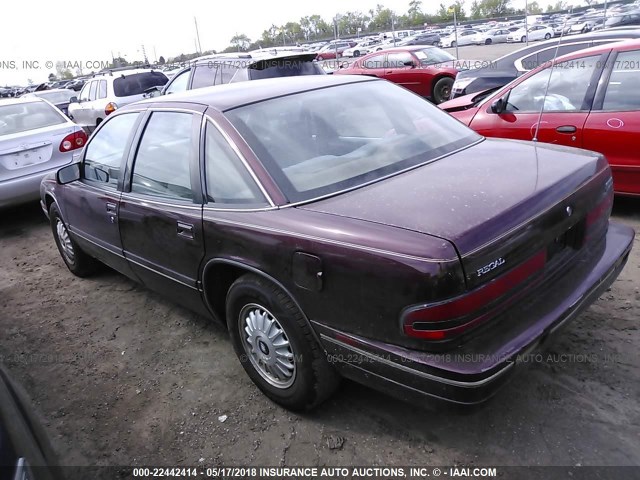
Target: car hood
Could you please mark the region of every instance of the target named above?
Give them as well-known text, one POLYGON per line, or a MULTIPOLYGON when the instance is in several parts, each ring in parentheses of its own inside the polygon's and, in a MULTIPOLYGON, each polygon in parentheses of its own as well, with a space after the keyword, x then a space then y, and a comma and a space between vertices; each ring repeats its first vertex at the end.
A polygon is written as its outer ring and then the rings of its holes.
POLYGON ((449 156, 387 179, 338 196, 305 205, 299 208, 392 226, 431 235, 451 241, 462 256, 479 249, 529 221, 533 217, 564 199, 607 164, 600 156, 592 152, 546 144, 498 139, 487 139, 449 156))
POLYGON ((439 108, 443 110, 448 112, 452 112, 462 110, 466 110, 470 108, 474 107, 479 98, 484 98, 484 95, 491 91, 496 89, 486 89, 479 92, 474 92, 474 93, 458 97, 454 98, 456 99, 449 100, 438 105, 439 108))

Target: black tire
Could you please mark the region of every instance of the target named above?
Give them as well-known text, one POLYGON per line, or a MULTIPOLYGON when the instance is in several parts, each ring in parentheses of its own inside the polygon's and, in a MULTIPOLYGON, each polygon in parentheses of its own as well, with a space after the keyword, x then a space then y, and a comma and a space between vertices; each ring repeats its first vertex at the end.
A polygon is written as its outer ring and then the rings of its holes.
POLYGON ((450 48, 455 48, 457 44, 456 41, 452 41, 450 46, 452 47, 450 48))
POLYGON ((318 61, 323 61, 324 59, 325 58, 321 55, 320 54, 317 58, 318 61))
POLYGON ((52 203, 49 209, 49 213, 50 223, 57 248, 64 262, 70 271, 75 275, 79 277, 85 277, 95 272, 99 267, 99 262, 84 252, 71 237, 68 232, 67 226, 62 217, 56 203, 52 203), (67 241, 61 239, 58 230, 59 223, 62 230, 66 233, 67 241), (67 253, 66 249, 71 249, 72 254, 67 253), (64 242, 67 247, 62 247, 64 242))
POLYGON ((521 39, 521 43, 525 43, 526 41, 526 36, 522 36, 521 39))
POLYGON ((314 337, 310 328, 302 313, 289 296, 274 284, 256 275, 247 274, 234 281, 228 292, 226 302, 226 311, 227 323, 234 349, 243 367, 251 379, 263 393, 275 402, 290 410, 299 411, 310 410, 328 398, 337 387, 340 377, 329 363, 324 352, 314 337), (284 347, 285 355, 292 355, 291 377, 280 380, 259 366, 260 362, 266 363, 273 361, 275 351, 282 352, 284 347), (249 324, 246 319, 257 316, 270 322, 266 335, 258 328, 254 329, 253 345, 247 339, 252 336, 245 329, 249 324), (278 339, 280 344, 286 343, 285 347, 271 345, 278 339))
POLYGON ((437 81, 433 87, 432 96, 432 100, 434 104, 438 104, 448 100, 451 94, 451 90, 454 83, 453 79, 449 77, 443 77, 437 81))
POLYGON ((439 46, 440 44, 440 42, 439 41, 435 41, 431 44, 434 46, 439 46))
POLYGON ((360 52, 359 50, 355 50, 353 54, 354 57, 358 57, 360 56, 360 52))
POLYGON ((551 38, 551 34, 547 33, 544 38, 546 39, 544 40, 549 40, 551 38))
POLYGON ((487 38, 485 41, 485 45, 490 45, 492 44, 492 40, 491 38, 487 38))

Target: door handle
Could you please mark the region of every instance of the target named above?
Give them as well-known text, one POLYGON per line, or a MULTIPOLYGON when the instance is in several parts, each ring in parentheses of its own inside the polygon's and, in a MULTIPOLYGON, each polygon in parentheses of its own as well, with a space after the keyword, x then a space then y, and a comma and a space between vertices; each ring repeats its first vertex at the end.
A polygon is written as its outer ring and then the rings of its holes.
POLYGON ((559 133, 571 134, 577 132, 577 127, 572 125, 567 125, 563 126, 560 126, 555 129, 559 133))
POLYGON ((112 203, 106 203, 106 209, 107 213, 112 214, 110 215, 114 215, 118 214, 116 212, 117 207, 116 204, 112 203))
POLYGON ((177 235, 185 238, 192 239, 194 238, 193 230, 194 228, 193 224, 190 224, 181 222, 177 222, 177 235))

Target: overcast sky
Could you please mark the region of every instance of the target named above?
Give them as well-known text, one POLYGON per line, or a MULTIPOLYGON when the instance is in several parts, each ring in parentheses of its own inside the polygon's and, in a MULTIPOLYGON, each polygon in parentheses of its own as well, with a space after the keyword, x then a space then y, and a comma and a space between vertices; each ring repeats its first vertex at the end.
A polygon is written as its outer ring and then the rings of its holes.
MULTIPOLYGON (((229 45, 230 38, 237 33, 244 33, 254 40, 272 24, 280 25, 307 15, 318 14, 328 21, 338 12, 355 11, 366 12, 380 3, 399 14, 407 12, 409 0, 323 0, 319 3, 302 0, 228 0, 221 2, 198 0, 180 0, 169 2, 144 2, 132 0, 107 0, 99 3, 89 0, 80 4, 63 4, 49 0, 30 0, 25 8, 17 7, 14 14, 4 12, 0 18, 0 85, 25 84, 28 78, 37 83, 46 81, 48 74, 56 69, 46 67, 58 61, 74 62, 100 61, 107 62, 120 54, 130 61, 142 59, 141 48, 143 44, 150 61, 161 55, 166 58, 195 51, 195 37, 194 16, 197 17, 202 50, 222 49, 229 45), (25 68, 24 62, 38 61, 37 68, 25 68)), ((441 0, 424 0, 422 9, 427 13, 434 13, 441 0)), ((524 5, 524 0, 515 0, 511 3, 516 8, 524 5)), ((540 4, 546 7, 550 0, 539 0, 540 4)), ((467 0, 464 6, 468 9, 472 0, 467 0)))

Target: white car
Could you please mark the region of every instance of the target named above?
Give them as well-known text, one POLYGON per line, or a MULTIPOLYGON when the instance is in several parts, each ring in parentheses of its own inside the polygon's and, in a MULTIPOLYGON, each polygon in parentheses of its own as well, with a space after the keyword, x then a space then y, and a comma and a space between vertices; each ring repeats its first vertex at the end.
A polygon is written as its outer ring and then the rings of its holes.
POLYGON ((481 33, 476 30, 470 29, 463 29, 458 32, 456 37, 455 32, 441 39, 441 47, 454 47, 458 46, 471 45, 475 43, 474 40, 475 34, 481 33))
POLYGON ((507 39, 511 32, 506 29, 495 28, 497 29, 491 29, 485 32, 480 32, 475 35, 473 39, 475 44, 478 45, 484 44, 487 45, 495 43, 505 43, 507 39))
POLYGON ((543 25, 535 25, 528 27, 528 31, 523 27, 511 33, 507 38, 507 42, 526 42, 528 36, 528 41, 544 40, 548 40, 554 37, 554 31, 551 27, 543 25))
POLYGON ((162 86, 168 81, 168 77, 161 71, 145 69, 114 70, 106 73, 98 74, 86 81, 78 97, 71 98, 68 110, 69 117, 73 119, 76 124, 89 129, 95 128, 110 114, 118 108, 145 98, 145 92, 155 87, 162 86))
POLYGON ((373 40, 369 41, 359 42, 356 46, 347 49, 343 51, 342 56, 347 57, 358 57, 366 54, 372 51, 372 47, 380 44, 382 42, 379 40, 373 40))

